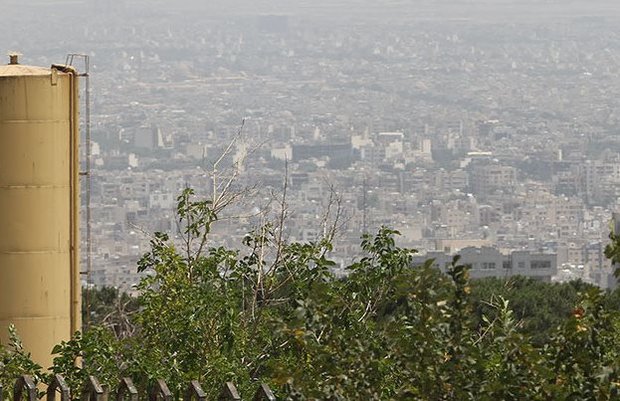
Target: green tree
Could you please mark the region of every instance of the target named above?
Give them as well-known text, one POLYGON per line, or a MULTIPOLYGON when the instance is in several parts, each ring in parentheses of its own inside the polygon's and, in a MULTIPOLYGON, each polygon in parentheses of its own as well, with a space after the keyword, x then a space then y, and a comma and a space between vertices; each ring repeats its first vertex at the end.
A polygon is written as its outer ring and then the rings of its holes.
POLYGON ((521 330, 530 336, 535 343, 541 345, 548 341, 552 334, 570 314, 575 305, 578 301, 580 293, 594 287, 581 281, 573 281, 565 283, 546 283, 530 278, 519 276, 507 278, 488 278, 472 281, 472 298, 474 306, 474 311, 479 323, 484 316, 494 317, 498 312, 497 306, 488 301, 500 297, 508 301, 521 330))
MULTIPOLYGON (((131 335, 120 335, 112 318, 90 326, 82 334, 57 346, 53 372, 65 375, 75 394, 90 374, 112 387, 120 376, 130 376, 142 390, 157 377, 165 379, 178 396, 192 378, 202 382, 210 397, 215 397, 223 381, 234 381, 247 396, 259 380, 269 383, 281 399, 294 400, 490 400, 618 400, 620 361, 620 319, 616 292, 609 294, 582 283, 548 284, 525 279, 469 281, 469 267, 454 259, 446 275, 433 268, 433 260, 417 268, 410 267, 413 250, 396 246, 397 231, 383 227, 375 234, 361 237, 361 258, 348 266, 343 277, 333 274, 330 236, 308 243, 287 242, 282 233, 283 221, 258 227, 244 238, 239 251, 210 246, 208 236, 220 212, 211 200, 198 200, 190 188, 178 197, 177 211, 181 241, 175 243, 167 233, 154 233, 150 250, 140 260, 137 268, 145 274, 138 287, 139 296, 130 314, 124 314, 133 329, 131 335)), ((36 373, 39 380, 46 380, 39 367, 32 364, 14 334, 11 345, 1 348, 0 380, 7 384, 17 373, 36 373)), ((95 316, 111 315, 107 302, 117 303, 122 297, 110 289, 95 295, 95 316)))

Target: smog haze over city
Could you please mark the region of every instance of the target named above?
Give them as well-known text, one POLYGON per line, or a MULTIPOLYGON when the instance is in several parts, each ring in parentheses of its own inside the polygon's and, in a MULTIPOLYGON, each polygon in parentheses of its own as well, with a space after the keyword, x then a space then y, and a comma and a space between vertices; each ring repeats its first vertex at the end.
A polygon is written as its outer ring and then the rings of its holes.
MULTIPOLYGON (((213 196, 214 178, 239 197, 225 209, 210 241, 237 248, 246 233, 268 219, 281 217, 281 205, 286 204, 285 236, 295 241, 314 241, 324 233, 338 208, 338 228, 332 257, 343 265, 358 257, 360 236, 384 225, 400 231, 399 244, 418 249, 422 259, 432 256, 442 262, 458 251, 470 258, 473 277, 525 274, 547 280, 583 279, 606 288, 614 283, 610 262, 603 256, 613 212, 620 212, 620 3, 616 1, 480 0, 321 0, 137 1, 123 0, 28 1, 0 0, 0 49, 19 52, 22 64, 45 66, 64 63, 67 53, 87 54, 90 58, 92 266, 89 280, 96 285, 114 285, 128 291, 137 282, 136 261, 148 248, 149 232, 178 230, 173 211, 178 193, 189 185, 201 196, 213 196), (524 262, 510 264, 518 253, 524 262)), ((83 69, 83 59, 75 58, 74 65, 83 69)))

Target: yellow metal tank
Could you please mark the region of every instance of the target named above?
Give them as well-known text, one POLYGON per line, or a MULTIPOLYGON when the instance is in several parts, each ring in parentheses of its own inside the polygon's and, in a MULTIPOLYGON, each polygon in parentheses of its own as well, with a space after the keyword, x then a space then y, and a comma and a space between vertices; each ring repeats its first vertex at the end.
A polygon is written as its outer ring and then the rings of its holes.
POLYGON ((25 346, 35 361, 45 368, 51 367, 51 348, 62 340, 68 340, 74 332, 80 329, 80 283, 78 261, 79 172, 78 153, 78 80, 76 72, 71 67, 55 66, 44 68, 19 65, 16 56, 12 54, 9 65, 0 66, 0 341, 6 345, 9 324, 14 324, 25 346))

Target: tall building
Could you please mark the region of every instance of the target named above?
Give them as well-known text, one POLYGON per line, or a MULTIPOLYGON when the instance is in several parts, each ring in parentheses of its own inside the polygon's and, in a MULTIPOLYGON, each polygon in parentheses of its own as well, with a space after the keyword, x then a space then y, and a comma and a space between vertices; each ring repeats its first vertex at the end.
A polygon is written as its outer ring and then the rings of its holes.
POLYGON ((517 182, 516 177, 516 169, 511 166, 505 166, 495 163, 481 162, 473 165, 471 169, 469 182, 472 193, 481 197, 485 197, 492 194, 497 191, 501 191, 505 193, 509 193, 513 192, 517 182))

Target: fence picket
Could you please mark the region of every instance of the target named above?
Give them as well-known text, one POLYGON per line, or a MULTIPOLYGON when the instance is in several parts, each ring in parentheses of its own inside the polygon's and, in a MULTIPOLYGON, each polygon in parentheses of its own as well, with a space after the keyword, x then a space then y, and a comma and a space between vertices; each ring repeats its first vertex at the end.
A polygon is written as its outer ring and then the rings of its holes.
POLYGON ((94 376, 90 376, 84 385, 81 396, 81 401, 103 401, 104 397, 104 391, 98 380, 94 376))
MULTIPOLYGON (((13 390, 13 401, 38 401, 38 393, 37 386, 30 375, 22 375, 16 379, 13 390)), ((57 401, 57 393, 61 394, 59 401, 72 401, 71 390, 62 375, 56 374, 51 377, 51 381, 47 387, 45 401, 57 401)), ((89 376, 83 385, 80 396, 80 401, 107 401, 108 393, 95 376, 89 376)), ((122 377, 116 390, 114 401, 140 401, 140 395, 132 380, 127 377, 122 377)), ((164 380, 158 378, 147 390, 147 401, 173 401, 175 398, 164 380)), ((207 401, 207 395, 197 380, 191 380, 183 396, 183 401, 207 401)), ((235 385, 231 382, 226 382, 223 387, 217 399, 219 401, 241 401, 241 397, 235 385)), ((267 384, 261 383, 255 394, 252 401, 276 401, 276 398, 267 384)), ((0 401, 3 401, 3 388, 0 384, 0 401)))
POLYGON ((261 383, 254 396, 253 401, 276 401, 276 398, 268 385, 264 383, 261 383))
POLYGON ((157 379, 154 385, 149 388, 149 401, 159 401, 157 400, 166 401, 172 401, 172 394, 167 385, 165 381, 161 379, 157 379))
POLYGON ((121 380, 117 389, 116 397, 116 401, 123 401, 127 395, 127 401, 138 401, 138 392, 133 383, 131 379, 127 377, 123 377, 121 380))
POLYGON ((48 386, 46 394, 46 401, 55 401, 57 391, 60 392, 60 401, 71 401, 70 390, 64 379, 61 375, 57 374, 53 376, 52 381, 48 386))
POLYGON ((218 401, 237 401, 241 400, 241 398, 236 388, 232 382, 226 382, 219 397, 218 396, 218 401))
POLYGON ((184 401, 191 401, 194 399, 197 401, 206 401, 206 393, 205 393, 197 380, 191 381, 185 394, 184 401))
POLYGON ((22 375, 16 380, 13 391, 13 401, 21 401, 24 394, 24 390, 26 390, 26 395, 27 401, 38 401, 37 396, 37 389, 35 384, 31 376, 27 375, 22 375))

